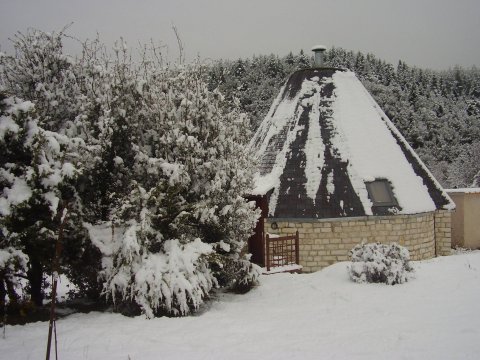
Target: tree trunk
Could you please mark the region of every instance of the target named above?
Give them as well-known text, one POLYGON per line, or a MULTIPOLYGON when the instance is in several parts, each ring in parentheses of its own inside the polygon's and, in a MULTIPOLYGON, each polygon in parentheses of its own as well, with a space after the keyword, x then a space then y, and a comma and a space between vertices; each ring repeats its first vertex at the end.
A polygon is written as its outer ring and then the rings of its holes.
POLYGON ((5 299, 7 294, 6 287, 5 288, 4 274, 1 274, 0 277, 0 314, 4 314, 5 307, 6 301, 5 299))
POLYGON ((41 264, 38 260, 30 258, 30 268, 27 274, 30 286, 30 291, 31 299, 34 304, 39 307, 43 305, 43 301, 44 295, 42 290, 43 280, 43 269, 41 264))

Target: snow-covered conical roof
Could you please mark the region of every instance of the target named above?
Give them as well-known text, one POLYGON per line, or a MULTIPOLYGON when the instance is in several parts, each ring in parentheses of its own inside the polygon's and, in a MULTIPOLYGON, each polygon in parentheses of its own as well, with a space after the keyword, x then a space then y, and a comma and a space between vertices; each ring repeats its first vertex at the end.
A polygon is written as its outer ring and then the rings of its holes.
MULTIPOLYGON (((278 218, 330 218, 351 216, 380 215, 378 208, 373 205, 369 197, 366 184, 376 179, 386 179, 390 184, 398 206, 387 210, 402 214, 409 214, 454 208, 454 204, 402 136, 354 74, 349 71, 325 68, 300 70, 294 73, 286 83, 251 141, 251 145, 259 159, 259 169, 254 194, 269 194, 269 215, 278 218)), ((386 209, 380 209, 383 215, 386 209)))

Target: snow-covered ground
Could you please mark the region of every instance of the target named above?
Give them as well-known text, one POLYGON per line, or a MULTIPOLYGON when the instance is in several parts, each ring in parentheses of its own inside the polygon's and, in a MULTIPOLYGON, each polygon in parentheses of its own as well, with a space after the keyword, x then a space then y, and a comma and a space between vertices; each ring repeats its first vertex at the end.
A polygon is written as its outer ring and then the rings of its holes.
MULTIPOLYGON (((414 263, 416 271, 415 279, 405 284, 393 286, 373 284, 355 284, 348 279, 345 263, 339 263, 316 273, 299 275, 283 274, 263 276, 261 285, 246 295, 223 295, 210 303, 210 308, 197 316, 182 318, 162 318, 147 320, 142 317, 128 318, 121 315, 108 313, 74 314, 57 322, 59 359, 63 359, 262 359, 480 359, 480 250, 414 263)), ((4 359, 36 359, 44 357, 48 327, 46 321, 22 326, 7 327, 7 339, 0 339, 0 357, 4 359)))

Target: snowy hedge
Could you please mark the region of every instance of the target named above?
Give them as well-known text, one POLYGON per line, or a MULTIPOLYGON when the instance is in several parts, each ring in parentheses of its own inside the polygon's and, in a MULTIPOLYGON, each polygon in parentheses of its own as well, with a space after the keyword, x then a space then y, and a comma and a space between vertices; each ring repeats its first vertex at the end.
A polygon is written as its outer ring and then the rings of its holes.
POLYGON ((360 283, 385 283, 391 285, 400 284, 408 281, 413 270, 409 262, 409 250, 395 243, 390 244, 372 243, 367 244, 363 243, 354 247, 349 253, 352 262, 348 269, 350 277, 353 281, 360 283))
POLYGON ((137 306, 149 318, 160 314, 185 315, 197 309, 216 287, 234 288, 239 291, 248 290, 258 279, 258 270, 242 252, 256 222, 258 211, 241 196, 250 191, 253 174, 253 163, 246 146, 250 134, 248 117, 238 111, 238 104, 227 103, 219 92, 208 90, 199 64, 163 69, 145 63, 144 71, 139 74, 132 63, 114 67, 114 76, 128 85, 113 96, 119 105, 107 105, 108 109, 117 109, 116 113, 108 112, 111 124, 124 124, 110 135, 112 146, 118 146, 113 157, 111 174, 105 176, 118 184, 105 189, 115 201, 104 203, 109 206, 106 220, 118 228, 127 228, 119 245, 109 254, 111 266, 105 267, 102 276, 104 293, 121 307, 137 306), (120 136, 121 141, 114 140, 114 136, 120 136), (129 150, 124 143, 131 144, 129 150))
POLYGON ((118 41, 110 53, 98 40, 82 43, 82 57, 73 58, 63 52, 64 33, 49 33, 33 30, 16 36, 13 41, 15 55, 0 54, 0 180, 3 190, 0 194, 0 250, 9 247, 25 252, 30 261, 28 265, 30 294, 38 305, 42 304, 45 284, 42 279, 50 272, 54 241, 58 231, 58 209, 68 206, 69 214, 62 255, 62 269, 85 295, 101 296, 101 291, 117 304, 140 308, 149 318, 163 312, 183 316, 198 308, 214 287, 249 289, 258 278, 258 270, 244 253, 246 244, 260 212, 242 196, 252 188, 254 162, 246 146, 251 134, 249 118, 241 112, 238 101, 226 101, 221 93, 208 87, 205 65, 199 64, 166 64, 156 48, 144 48, 138 62, 133 61, 125 40, 118 41), (104 224, 121 233, 117 242, 111 233, 99 247, 87 234, 93 227, 104 224))

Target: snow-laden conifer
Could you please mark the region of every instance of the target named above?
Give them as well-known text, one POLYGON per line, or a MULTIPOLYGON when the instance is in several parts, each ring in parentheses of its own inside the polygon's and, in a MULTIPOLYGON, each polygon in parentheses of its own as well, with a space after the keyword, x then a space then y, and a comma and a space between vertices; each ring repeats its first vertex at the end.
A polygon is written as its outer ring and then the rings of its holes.
POLYGON ((105 292, 118 301, 134 300, 148 317, 162 311, 184 315, 200 306, 214 286, 250 285, 257 280, 258 272, 243 254, 246 242, 256 221, 257 212, 242 196, 251 188, 252 164, 245 145, 249 135, 248 119, 234 106, 227 104, 220 93, 208 90, 199 64, 179 68, 159 69, 154 67, 145 79, 140 80, 136 89, 141 89, 141 112, 143 116, 138 122, 144 130, 143 139, 133 148, 136 153, 132 189, 115 214, 117 221, 131 223, 121 239, 123 244, 114 255, 113 268, 105 273, 105 292), (146 285, 138 285, 138 273, 146 285))
POLYGON ((0 198, 1 249, 14 248, 17 255, 26 254, 29 258, 27 273, 32 299, 38 305, 42 305, 43 293, 43 275, 50 270, 54 242, 59 219, 57 215, 61 207, 67 206, 65 202, 70 202, 73 213, 75 206, 75 197, 74 180, 79 174, 77 149, 83 144, 82 139, 73 139, 61 134, 43 129, 39 124, 34 104, 28 101, 23 101, 13 96, 7 97, 3 91, 0 95, 0 163, 0 183, 3 189, 0 198))

